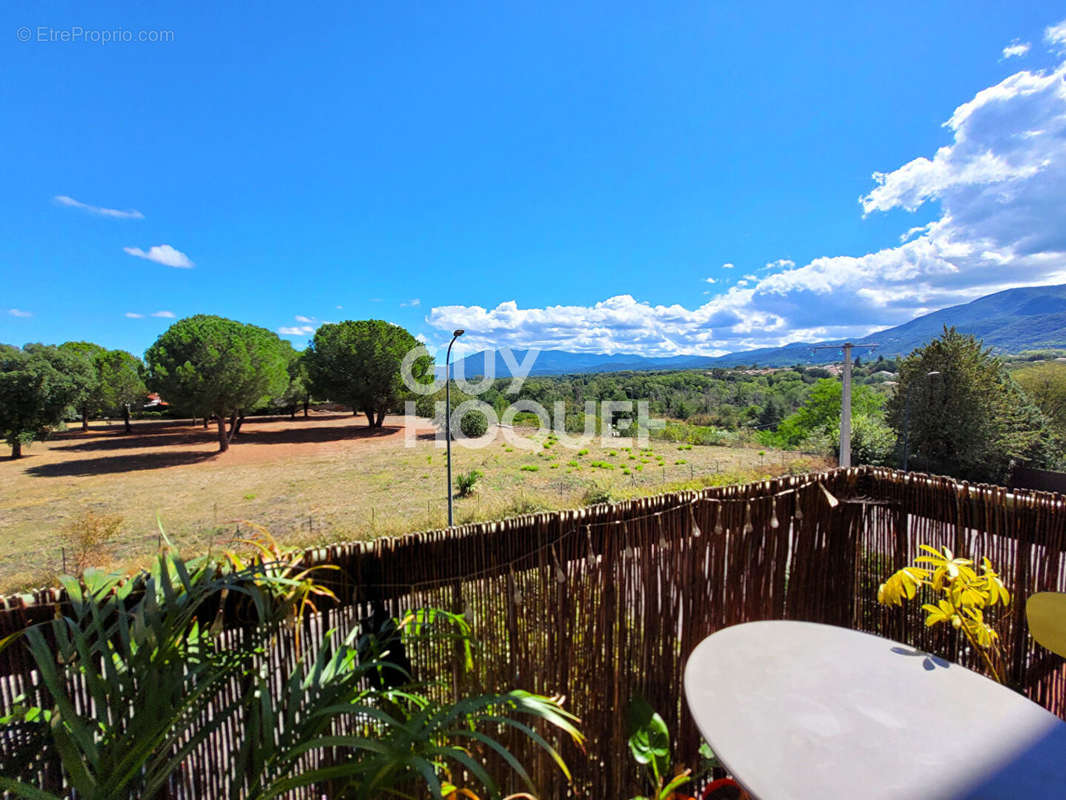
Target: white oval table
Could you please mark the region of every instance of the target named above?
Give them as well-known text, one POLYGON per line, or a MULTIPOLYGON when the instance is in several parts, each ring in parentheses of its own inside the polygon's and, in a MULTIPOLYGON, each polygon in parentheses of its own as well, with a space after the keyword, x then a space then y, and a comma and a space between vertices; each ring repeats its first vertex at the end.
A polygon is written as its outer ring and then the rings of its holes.
POLYGON ((768 621, 740 624, 717 632, 698 644, 687 662, 684 679, 686 700, 698 727, 724 766, 759 800, 841 800, 849 798, 908 800, 945 799, 1066 798, 1066 724, 1035 703, 968 669, 888 639, 843 628, 804 622, 768 621))

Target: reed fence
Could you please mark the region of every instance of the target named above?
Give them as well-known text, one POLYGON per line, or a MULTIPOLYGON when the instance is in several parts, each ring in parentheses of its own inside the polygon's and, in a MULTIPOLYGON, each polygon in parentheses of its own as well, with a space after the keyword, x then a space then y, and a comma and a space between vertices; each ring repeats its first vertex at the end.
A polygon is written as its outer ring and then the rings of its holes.
MULTIPOLYGON (((916 555, 917 544, 951 547, 958 554, 990 557, 1010 589, 1015 602, 999 622, 1011 684, 1058 715, 1066 717, 1066 670, 1062 659, 1043 650, 1027 635, 1023 600, 1038 590, 1066 590, 1066 508, 1062 495, 962 483, 949 479, 866 466, 654 497, 365 542, 340 544, 308 551, 309 561, 340 567, 327 575, 341 603, 321 609, 303 630, 304 647, 317 647, 326 629, 348 630, 382 608, 397 616, 405 610, 429 606, 465 611, 481 644, 475 675, 461 678, 449 649, 423 649, 410 654, 419 676, 451 676, 466 690, 519 688, 566 697, 589 739, 585 754, 566 743, 562 751, 576 778, 569 787, 543 755, 518 747, 545 797, 623 798, 636 793, 638 775, 627 754, 624 708, 630 695, 641 694, 665 718, 674 736, 676 761, 694 766, 700 737, 681 697, 685 658, 702 639, 725 626, 761 619, 797 619, 841 625, 888 636, 974 667, 977 660, 948 628, 925 629, 920 611, 877 606, 877 584, 916 555)), ((236 732, 222 730, 191 758, 181 776, 180 796, 201 798, 218 797, 236 732)), ((53 616, 62 593, 50 590, 0 600, 0 637, 53 616)), ((7 710, 19 693, 33 691, 33 666, 19 647, 0 653, 0 710, 7 710)), ((283 633, 271 657, 281 667, 296 662, 292 636, 283 633)))

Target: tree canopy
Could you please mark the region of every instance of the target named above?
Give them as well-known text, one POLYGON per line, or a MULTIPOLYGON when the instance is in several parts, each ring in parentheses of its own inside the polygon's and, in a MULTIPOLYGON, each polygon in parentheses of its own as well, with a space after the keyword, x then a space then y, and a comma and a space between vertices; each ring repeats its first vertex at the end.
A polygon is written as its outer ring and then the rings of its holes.
POLYGON ((70 402, 77 408, 82 421, 82 429, 87 431, 89 416, 99 413, 102 403, 101 395, 103 390, 98 367, 98 360, 107 353, 106 349, 94 343, 85 341, 70 341, 59 345, 59 350, 78 361, 81 365, 75 377, 79 387, 76 398, 70 402))
POLYGON ((146 354, 149 385, 171 403, 203 416, 213 414, 217 417, 220 451, 227 450, 235 429, 237 416, 243 408, 251 408, 283 392, 288 383, 287 362, 281 341, 276 334, 263 328, 212 315, 198 315, 177 321, 150 347, 146 354), (230 418, 230 430, 226 430, 226 418, 230 418))
POLYGON ((129 410, 131 405, 141 405, 147 392, 143 377, 143 363, 135 356, 123 350, 108 350, 96 358, 96 367, 99 379, 99 402, 102 413, 123 415, 126 432, 131 431, 129 410))
POLYGON ((1020 459, 1035 467, 1055 468, 1061 460, 1061 444, 1049 425, 1048 419, 1010 376, 1002 362, 974 337, 946 327, 942 335, 901 361, 897 392, 888 403, 888 420, 902 441, 906 437, 910 452, 910 463, 916 469, 977 481, 1004 482, 1012 459, 1020 459))
POLYGON ((288 410, 291 416, 295 419, 296 410, 299 406, 303 407, 305 417, 307 416, 311 398, 310 380, 307 368, 307 362, 303 352, 295 350, 291 343, 286 340, 281 340, 282 348, 286 361, 286 367, 288 382, 284 391, 272 400, 275 407, 288 410))
POLYGON ((1066 436, 1066 362, 1056 361, 1047 362, 1023 367, 1013 372, 1012 376, 1050 420, 1059 436, 1066 436))
POLYGON ((10 346, 0 346, 0 434, 12 449, 12 458, 21 457, 23 444, 44 436, 50 428, 60 423, 67 408, 79 399, 89 379, 83 360, 72 352, 57 347, 32 344, 21 350, 10 346))
MULTIPOLYGON (((839 433, 842 399, 842 386, 840 380, 833 378, 821 378, 813 385, 805 402, 792 414, 781 421, 774 437, 776 443, 784 447, 796 447, 813 435, 833 437, 839 433)), ((855 421, 880 417, 883 397, 866 385, 852 384, 852 414, 855 421)), ((859 426, 869 426, 864 420, 859 426)))
MULTIPOLYGON (((403 399, 409 395, 401 377, 401 364, 408 352, 419 346, 419 342, 404 328, 379 320, 362 320, 320 325, 306 352, 307 367, 314 395, 350 405, 354 411, 366 413, 370 427, 381 427, 387 412, 398 410, 403 399)), ((411 369, 415 380, 425 379, 431 369, 432 361, 427 355, 416 360, 411 369)))

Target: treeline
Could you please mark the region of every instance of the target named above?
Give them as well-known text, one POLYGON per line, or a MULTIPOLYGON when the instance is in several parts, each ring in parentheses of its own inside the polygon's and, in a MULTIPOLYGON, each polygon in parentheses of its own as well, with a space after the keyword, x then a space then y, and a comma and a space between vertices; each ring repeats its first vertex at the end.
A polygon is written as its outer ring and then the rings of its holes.
MULTIPOLYGON (((650 415, 668 420, 665 438, 676 436, 678 430, 688 430, 698 435, 698 429, 711 429, 721 435, 772 429, 806 402, 814 386, 821 380, 830 379, 832 373, 827 368, 798 365, 787 369, 727 368, 665 372, 623 372, 526 378, 517 393, 509 393, 511 378, 497 379, 477 396, 499 414, 518 399, 536 402, 554 416, 555 403, 562 402, 565 410, 564 426, 567 431, 579 431, 585 428, 585 403, 598 404, 605 401, 648 401, 650 415)), ((874 392, 889 391, 897 364, 894 360, 878 358, 855 363, 854 378, 857 385, 868 384, 874 392)), ((419 414, 431 416, 436 402, 444 398, 443 391, 418 401, 419 414)), ((454 404, 471 398, 453 383, 452 394, 454 404)))
MULTIPOLYGON (((367 416, 371 427, 381 427, 386 413, 400 408, 408 393, 400 378, 400 362, 418 343, 406 329, 378 320, 350 321, 320 326, 307 350, 300 352, 268 329, 215 316, 199 315, 176 321, 146 352, 144 362, 126 351, 112 351, 87 342, 69 342, 55 347, 32 343, 22 348, 0 344, 0 434, 12 449, 12 457, 20 457, 24 444, 46 436, 66 419, 79 415, 86 429, 90 417, 123 415, 128 433, 131 407, 142 407, 148 391, 158 392, 179 414, 216 421, 220 451, 227 450, 246 413, 267 407, 307 410, 313 396, 342 403, 367 416)), ((413 363, 412 374, 420 380, 429 376, 433 360, 424 356, 413 363)))

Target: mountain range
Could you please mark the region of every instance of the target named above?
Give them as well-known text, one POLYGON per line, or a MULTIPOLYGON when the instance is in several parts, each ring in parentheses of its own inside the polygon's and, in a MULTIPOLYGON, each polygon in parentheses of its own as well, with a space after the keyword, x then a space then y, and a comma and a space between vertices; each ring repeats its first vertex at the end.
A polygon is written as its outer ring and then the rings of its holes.
MULTIPOLYGON (((1066 347, 1066 285, 1010 289, 914 318, 908 322, 852 341, 856 345, 877 345, 869 352, 887 357, 907 354, 938 336, 945 326, 955 326, 961 333, 973 334, 998 353, 1017 353, 1025 350, 1066 347)), ((671 370, 748 365, 771 367, 834 362, 840 359, 839 351, 833 349, 819 350, 814 348, 842 344, 845 339, 818 342, 795 343, 780 347, 742 351, 716 357, 685 355, 666 357, 646 357, 637 355, 578 353, 556 350, 541 350, 530 372, 532 376, 623 371, 671 370)), ((511 371, 499 351, 483 351, 462 359, 462 374, 473 377, 485 374, 486 356, 495 360, 495 376, 510 377, 511 371)), ((522 364, 528 351, 515 349, 512 353, 516 363, 522 364)))

